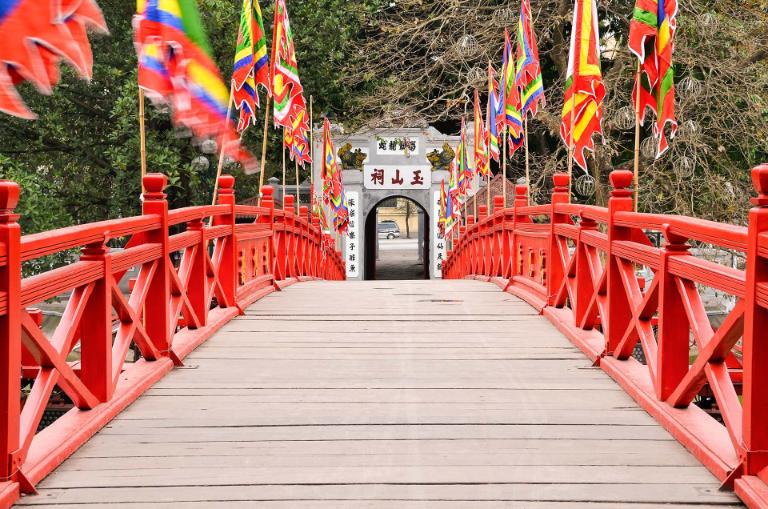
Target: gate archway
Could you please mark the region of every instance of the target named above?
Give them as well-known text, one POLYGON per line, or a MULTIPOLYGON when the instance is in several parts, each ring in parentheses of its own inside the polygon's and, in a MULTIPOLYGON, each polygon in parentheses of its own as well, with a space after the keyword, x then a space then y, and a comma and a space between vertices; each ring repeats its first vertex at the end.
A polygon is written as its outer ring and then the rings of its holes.
MULTIPOLYGON (((430 279, 430 268, 431 260, 430 251, 431 227, 429 209, 418 200, 411 197, 398 194, 374 201, 367 207, 364 215, 365 219, 364 246, 364 280, 391 279, 430 279), (379 209, 393 200, 404 200, 408 203, 413 204, 417 210, 417 233, 413 239, 405 239, 406 233, 401 227, 400 238, 379 238, 378 225, 380 224, 379 209)), ((410 218, 406 215, 406 222, 410 218)))

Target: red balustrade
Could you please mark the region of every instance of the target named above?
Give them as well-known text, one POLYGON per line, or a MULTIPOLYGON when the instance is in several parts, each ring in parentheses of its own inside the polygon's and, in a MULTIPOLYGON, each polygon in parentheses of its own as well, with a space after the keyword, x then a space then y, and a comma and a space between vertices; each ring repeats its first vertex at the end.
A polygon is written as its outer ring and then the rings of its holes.
POLYGON ((220 177, 218 205, 169 210, 164 191, 167 181, 164 175, 152 174, 144 178, 143 215, 73 227, 22 237, 14 210, 19 200, 20 186, 10 181, 0 181, 0 435, 0 507, 10 505, 21 491, 26 493, 106 423, 187 356, 196 347, 257 299, 295 282, 314 279, 344 280, 345 263, 329 235, 324 234, 305 208, 295 215, 291 199, 286 199, 285 210, 275 209, 272 188, 266 186, 261 208, 235 205, 234 177, 220 177), (79 248, 79 259, 63 267, 22 279, 21 263, 79 248), (29 306, 69 293, 60 322, 48 335, 40 327, 39 313, 29 306), (39 433, 37 428, 56 386, 73 402, 74 408, 39 433), (126 296, 119 284, 132 267, 138 272, 126 296), (130 363, 125 361, 132 344, 140 351, 140 360, 130 363), (21 380, 34 380, 23 403, 21 380), (79 359, 72 361, 72 352, 79 344, 79 359), (116 242, 126 246, 121 250, 110 249, 116 242))
POLYGON ((537 308, 580 349, 615 380, 722 481, 725 487, 735 487, 738 495, 752 507, 768 507, 768 267, 768 164, 753 169, 753 182, 758 193, 746 228, 688 217, 634 213, 631 172, 621 171, 611 174, 613 190, 607 208, 568 203, 569 176, 556 174, 550 205, 529 206, 526 186, 517 186, 514 206, 505 210, 497 201, 490 217, 481 209, 478 223, 472 218, 448 235, 450 247, 444 273, 447 278, 476 278, 493 282, 537 308), (731 298, 735 304, 717 327, 713 326, 703 301, 704 291, 731 298), (704 256, 694 247, 704 245, 745 258, 744 268, 730 266, 704 256), (715 417, 693 402, 701 397, 715 402, 718 413, 715 417), (643 356, 633 355, 639 343, 643 356))

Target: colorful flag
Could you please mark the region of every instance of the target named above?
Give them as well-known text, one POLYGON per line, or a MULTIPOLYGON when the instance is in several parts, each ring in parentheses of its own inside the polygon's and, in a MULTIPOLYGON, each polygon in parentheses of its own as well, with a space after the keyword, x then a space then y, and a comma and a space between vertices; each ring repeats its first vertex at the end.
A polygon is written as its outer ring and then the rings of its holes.
POLYGON ((284 128, 284 147, 289 150, 290 160, 297 160, 302 167, 307 163, 311 164, 312 160, 310 151, 308 115, 304 108, 299 108, 296 114, 291 117, 291 128, 284 128))
POLYGON ((343 233, 347 230, 349 221, 349 215, 341 172, 336 158, 336 154, 330 131, 330 123, 326 117, 324 122, 323 141, 323 166, 321 172, 321 177, 323 181, 323 199, 325 203, 330 205, 334 213, 333 223, 334 227, 339 233, 343 233))
POLYGON ((272 91, 274 99, 274 125, 291 128, 291 116, 297 114, 299 109, 305 109, 304 102, 302 95, 303 89, 299 78, 298 67, 292 30, 290 24, 285 0, 276 0, 274 20, 272 58, 271 67, 272 91))
POLYGON ((530 0, 521 0, 521 8, 518 26, 518 56, 516 70, 516 84, 521 94, 521 113, 524 118, 530 112, 534 118, 537 114, 539 105, 543 106, 545 102, 542 73, 535 34, 533 30, 530 0))
POLYGON ((262 85, 271 94, 271 89, 269 77, 269 60, 267 54, 266 36, 263 25, 263 19, 258 0, 243 0, 243 4, 232 78, 233 83, 235 104, 240 111, 240 118, 237 130, 242 131, 255 121, 255 111, 259 104, 257 85, 262 85))
POLYGON ((488 140, 484 125, 479 99, 479 92, 475 89, 474 100, 474 155, 476 172, 483 176, 487 176, 490 171, 490 164, 488 150, 488 140))
POLYGON ((489 85, 486 128, 490 157, 499 162, 500 158, 499 137, 499 132, 497 120, 497 114, 500 102, 499 97, 499 85, 496 79, 496 72, 491 63, 489 61, 489 85))
POLYGON ((29 110, 15 88, 23 82, 31 82, 41 93, 50 94, 59 81, 59 63, 63 61, 71 65, 82 78, 89 80, 92 72, 93 59, 86 29, 91 28, 106 33, 107 27, 98 5, 92 0, 83 0, 76 2, 61 0, 0 0, 0 32, 2 39, 0 46, 0 112, 30 120, 37 116, 29 110))
POLYGON ((446 195, 446 229, 450 230, 455 216, 459 213, 459 208, 457 205, 461 202, 457 176, 457 157, 454 157, 449 168, 449 182, 448 191, 446 195))
POLYGON ((139 86, 143 88, 150 99, 171 105, 173 122, 188 128, 197 138, 215 138, 227 154, 239 161, 247 171, 256 167, 255 158, 240 145, 239 138, 232 123, 227 124, 227 114, 230 97, 229 90, 211 56, 208 40, 203 28, 195 0, 139 0, 134 24, 136 49, 139 56, 139 86), (170 77, 170 89, 166 89, 168 82, 161 78, 164 72, 170 77), (150 61, 157 68, 151 69, 146 67, 150 61))
POLYGON ((458 167, 458 184, 459 192, 462 197, 462 201, 465 199, 472 185, 472 180, 474 176, 474 170, 470 164, 468 147, 466 140, 466 127, 464 119, 462 119, 461 138, 457 149, 458 167))
POLYGON ((502 101, 504 105, 504 112, 503 123, 507 126, 510 137, 514 140, 521 139, 523 134, 523 123, 520 108, 520 94, 517 86, 515 77, 516 73, 516 64, 512 45, 508 30, 505 29, 505 39, 503 56, 502 79, 501 87, 502 93, 502 101))
POLYGON ((453 212, 449 210, 450 204, 450 198, 446 191, 445 182, 444 178, 441 182, 440 195, 440 207, 438 221, 439 234, 440 238, 443 238, 450 226, 450 220, 453 212))
POLYGON ((657 117, 654 127, 654 134, 657 140, 657 158, 661 156, 669 147, 665 132, 667 124, 671 125, 670 134, 671 139, 675 136, 678 126, 675 115, 674 69, 672 63, 672 58, 676 28, 677 0, 637 0, 630 25, 629 48, 639 58, 642 70, 635 84, 633 92, 633 105, 637 104, 637 93, 640 92, 640 117, 643 122, 647 108, 651 109, 657 117))
POLYGON ((561 127, 561 135, 567 146, 573 150, 574 161, 583 169, 587 169, 584 150, 594 151, 593 134, 598 133, 602 134, 602 114, 605 91, 601 73, 598 21, 595 0, 576 0, 574 10, 569 59, 561 127))

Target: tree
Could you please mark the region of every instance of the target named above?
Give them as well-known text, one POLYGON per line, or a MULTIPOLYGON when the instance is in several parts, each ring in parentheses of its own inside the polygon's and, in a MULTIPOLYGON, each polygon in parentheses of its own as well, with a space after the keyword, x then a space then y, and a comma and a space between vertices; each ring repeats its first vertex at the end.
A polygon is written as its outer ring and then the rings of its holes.
MULTIPOLYGON (((31 196, 57 205, 39 208, 37 219, 24 223, 27 233, 54 226, 139 214, 140 175, 136 57, 132 40, 132 18, 136 3, 123 0, 99 0, 111 34, 92 38, 94 58, 93 79, 91 84, 78 80, 70 69, 62 66, 63 80, 52 97, 42 96, 26 85, 20 89, 25 101, 41 118, 32 122, 5 116, 0 117, 0 178, 13 178, 24 182, 23 206, 31 196), (30 183, 45 179, 45 195, 36 195, 43 188, 30 183)), ((352 90, 346 86, 341 73, 359 31, 359 17, 377 4, 369 1, 350 3, 339 0, 302 0, 288 3, 296 37, 301 77, 307 94, 315 97, 316 123, 322 114, 344 116, 352 90)), ((211 198, 217 161, 215 154, 202 154, 200 145, 173 128, 167 112, 147 105, 148 171, 165 173, 170 178, 169 199, 174 207, 207 203, 211 198), (202 170, 191 163, 202 155, 211 161, 207 170, 202 170)), ((215 57, 224 76, 230 76, 241 5, 239 0, 198 0, 215 57)), ((271 128, 266 179, 279 172, 281 133, 271 128)), ((225 169, 236 174, 238 195, 242 198, 256 196, 259 176, 245 176, 233 165, 225 169)), ((255 153, 260 154, 262 128, 247 131, 244 142, 255 153)), ((270 39, 273 2, 262 0, 266 28, 270 39)))
MULTIPOLYGON (((763 35, 768 29, 768 17, 765 1, 713 0, 690 0, 680 3, 675 61, 678 94, 677 109, 680 131, 669 153, 657 161, 644 155, 641 179, 641 210, 694 215, 727 221, 744 220, 751 189, 748 168, 768 158, 768 43, 763 35)), ((366 19, 367 39, 359 50, 360 66, 350 68, 349 80, 354 86, 372 90, 370 94, 356 96, 363 118, 380 119, 395 125, 435 124, 456 133, 462 115, 470 117, 473 89, 487 90, 486 68, 489 60, 500 66, 503 28, 516 26, 517 2, 486 0, 398 0, 366 19)), ((548 107, 530 126, 534 196, 541 201, 547 200, 551 173, 566 168, 567 151, 559 137, 559 129, 573 0, 533 1, 534 24, 539 40, 548 107)), ((625 46, 633 0, 599 2, 603 53, 603 69, 608 95, 605 105, 605 145, 598 145, 597 157, 590 161, 590 171, 605 189, 609 171, 633 160, 633 113, 630 95, 636 62, 625 46)), ((510 177, 514 179, 525 175, 519 157, 511 161, 510 177)), ((645 126, 643 138, 650 137, 650 126, 645 126)))

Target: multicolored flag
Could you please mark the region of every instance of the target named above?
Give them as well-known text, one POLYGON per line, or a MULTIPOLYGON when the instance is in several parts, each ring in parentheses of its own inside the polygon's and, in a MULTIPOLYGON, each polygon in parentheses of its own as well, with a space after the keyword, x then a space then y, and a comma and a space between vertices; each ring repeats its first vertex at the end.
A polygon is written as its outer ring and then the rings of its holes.
POLYGON ((291 128, 291 117, 297 115, 299 110, 305 109, 305 102, 302 95, 303 89, 299 78, 297 61, 293 36, 285 0, 276 0, 274 20, 271 71, 272 85, 271 89, 274 97, 274 125, 291 128))
POLYGON ((490 157, 499 162, 500 158, 499 131, 497 119, 497 113, 499 109, 500 102, 499 95, 499 85, 496 79, 496 72, 491 63, 489 61, 489 84, 486 129, 488 140, 488 144, 490 157))
POLYGON ((83 79, 90 80, 92 69, 93 59, 86 29, 92 28, 105 34, 108 30, 99 6, 92 0, 69 1, 65 0, 0 0, 0 32, 2 39, 0 46, 0 112, 30 120, 37 116, 29 110, 16 90, 16 86, 24 82, 30 82, 40 93, 49 94, 58 83, 60 74, 58 68, 61 61, 68 63, 83 79))
POLYGON ((510 154, 513 154, 522 144, 524 140, 523 125, 522 115, 520 109, 520 92, 516 84, 516 62, 514 56, 513 48, 508 30, 505 29, 505 41, 504 46, 501 88, 502 92, 502 102, 504 106, 504 116, 500 119, 508 129, 508 133, 512 142, 510 146, 510 154))
POLYGON ((305 108, 299 108, 296 114, 291 117, 291 128, 284 128, 284 145, 289 151, 291 161, 296 159, 302 167, 306 164, 312 162, 310 150, 309 131, 309 124, 307 112, 305 108))
POLYGON ((454 157, 449 168, 449 182, 448 191, 446 195, 446 227, 449 231, 453 223, 453 220, 459 212, 459 207, 456 205, 461 203, 460 191, 457 176, 457 157, 454 157))
POLYGON ((208 40, 203 28, 195 0, 139 0, 137 4, 137 14, 134 21, 136 47, 139 58, 139 86, 143 88, 151 100, 171 105, 173 122, 188 128, 197 138, 213 138, 224 147, 225 153, 239 161, 247 171, 256 167, 255 158, 240 145, 239 138, 232 123, 227 124, 227 114, 230 97, 229 90, 211 56, 208 40), (170 81, 164 78, 166 73, 170 81))
POLYGON ((521 0, 521 8, 518 26, 518 38, 516 74, 516 84, 521 93, 521 113, 524 118, 530 112, 534 118, 537 114, 539 105, 544 106, 545 100, 543 82, 538 49, 535 34, 533 30, 530 0, 521 0))
POLYGON ((262 85, 270 95, 271 89, 269 77, 269 60, 267 54, 266 36, 263 25, 263 19, 258 0, 243 0, 240 24, 232 78, 235 104, 240 111, 238 130, 242 131, 255 121, 255 111, 259 104, 257 85, 262 85))
POLYGON ((477 173, 483 176, 487 176, 490 171, 490 163, 488 149, 488 139, 486 134, 482 112, 480 106, 479 93, 476 88, 474 95, 474 151, 475 169, 477 173))
POLYGON ((601 71, 598 20, 598 15, 595 0, 576 0, 575 4, 571 37, 570 52, 561 127, 561 135, 565 143, 573 152, 574 161, 583 169, 587 169, 584 150, 594 151, 593 134, 602 132, 603 101, 605 97, 605 89, 602 78, 601 71))
POLYGON ((466 140, 466 127, 465 120, 462 118, 461 138, 457 149, 458 167, 458 183, 459 191, 463 201, 471 188, 474 175, 474 170, 470 164, 468 147, 466 140))
POLYGON ((657 140, 657 158, 661 156, 669 147, 665 132, 666 126, 670 124, 670 138, 674 138, 678 128, 678 124, 675 117, 675 107, 674 70, 672 62, 678 5, 677 0, 637 0, 630 25, 629 48, 640 60, 641 72, 636 81, 633 92, 633 104, 637 105, 637 94, 640 93, 640 118, 643 123, 646 109, 651 109, 657 117, 654 126, 654 134, 657 140))
POLYGON ((440 238, 444 237, 447 230, 448 218, 448 197, 446 191, 444 178, 441 182, 440 195, 439 208, 438 225, 439 231, 438 233, 440 238))
POLYGON ((323 164, 321 172, 321 177, 323 181, 323 199, 326 204, 330 205, 334 213, 333 223, 334 227, 339 233, 343 233, 347 231, 349 220, 349 215, 341 172, 336 158, 336 154, 330 131, 330 123, 326 117, 324 122, 323 139, 323 164))

